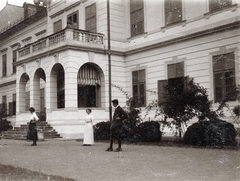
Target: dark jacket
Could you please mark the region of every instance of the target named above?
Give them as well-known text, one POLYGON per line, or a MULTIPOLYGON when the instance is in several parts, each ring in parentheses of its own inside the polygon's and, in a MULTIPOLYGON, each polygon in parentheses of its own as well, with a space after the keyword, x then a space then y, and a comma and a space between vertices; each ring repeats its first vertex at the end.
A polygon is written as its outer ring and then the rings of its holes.
POLYGON ((119 106, 117 107, 116 108, 114 112, 113 118, 113 122, 121 122, 121 124, 123 120, 127 119, 127 113, 119 106))

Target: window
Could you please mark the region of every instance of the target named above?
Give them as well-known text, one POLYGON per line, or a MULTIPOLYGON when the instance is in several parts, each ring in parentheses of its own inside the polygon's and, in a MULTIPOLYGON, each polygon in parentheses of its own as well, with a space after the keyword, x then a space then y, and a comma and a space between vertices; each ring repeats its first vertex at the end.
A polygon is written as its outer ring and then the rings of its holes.
POLYGON ((28 111, 30 106, 30 91, 26 91, 28 92, 25 92, 25 97, 26 103, 25 106, 26 104, 25 110, 28 111))
POLYGON ((231 5, 232 5, 232 0, 209 0, 209 8, 210 12, 218 10, 220 10, 231 5))
POLYGON ((7 55, 5 54, 3 55, 2 56, 2 77, 6 76, 7 74, 7 55))
POLYGON ((164 99, 164 95, 166 92, 166 86, 168 87, 168 91, 170 91, 177 95, 182 93, 184 91, 185 85, 188 79, 188 77, 184 77, 184 62, 178 62, 180 63, 168 64, 167 68, 168 74, 168 79, 166 80, 159 80, 158 83, 158 98, 159 102, 163 100, 164 99))
POLYGON ((213 56, 213 69, 214 89, 214 97, 216 102, 224 100, 229 101, 234 101, 236 100, 235 89, 235 68, 234 53, 227 53, 229 54, 216 55, 218 56, 213 56))
POLYGON ((75 12, 73 13, 69 15, 68 14, 67 21, 68 26, 69 26, 73 28, 78 28, 78 12, 75 12))
POLYGON ((96 3, 95 3, 91 5, 87 7, 86 7, 85 11, 86 25, 86 30, 89 31, 94 32, 98 31, 96 29, 96 3))
POLYGON ((88 64, 84 64, 80 69, 78 73, 78 107, 100 107, 101 105, 101 96, 100 75, 97 69, 92 65, 87 63, 88 64))
POLYGON ((54 23, 54 27, 52 28, 54 28, 53 32, 55 33, 61 31, 62 29, 62 20, 60 20, 54 23))
POLYGON ((16 66, 13 64, 16 62, 17 58, 17 50, 14 50, 12 54, 12 60, 13 66, 12 64, 13 73, 16 73, 16 66))
POLYGON ((40 90, 40 111, 44 111, 45 107, 45 89, 43 88, 41 89, 40 90))
POLYGON ((165 21, 166 25, 172 24, 177 22, 182 21, 182 0, 165 0, 165 21))
POLYGON ((130 13, 131 29, 131 37, 144 33, 144 13, 143 4, 143 0, 130 0, 130 13))
POLYGON ((12 102, 9 102, 9 116, 16 115, 16 94, 13 94, 12 97, 12 102))
POLYGON ((145 84, 145 70, 141 70, 137 71, 133 71, 132 74, 132 81, 133 85, 132 89, 133 95, 133 99, 135 103, 135 106, 142 107, 140 106, 144 106, 146 105, 145 84))
POLYGON ((0 114, 6 115, 7 113, 7 96, 2 96, 2 103, 0 108, 1 108, 2 113, 0 114))

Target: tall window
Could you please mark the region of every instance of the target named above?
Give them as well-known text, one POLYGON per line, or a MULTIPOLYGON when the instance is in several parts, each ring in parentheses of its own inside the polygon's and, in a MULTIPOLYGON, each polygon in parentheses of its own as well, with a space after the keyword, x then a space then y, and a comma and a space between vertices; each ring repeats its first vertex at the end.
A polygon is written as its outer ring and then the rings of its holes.
POLYGON ((3 55, 2 56, 2 77, 6 76, 7 74, 7 55, 5 54, 3 55))
POLYGON ((177 22, 182 21, 182 0, 165 0, 165 21, 166 25, 172 24, 177 22))
POLYGON ((30 91, 26 91, 25 94, 25 98, 26 102, 25 106, 26 104, 25 110, 28 111, 30 106, 30 91))
POLYGON ((53 28, 53 32, 55 33, 62 30, 62 20, 58 20, 60 21, 55 22, 53 28))
POLYGON ((144 11, 143 0, 130 0, 130 12, 131 28, 131 37, 144 33, 144 11))
POLYGON ((173 93, 177 95, 182 93, 184 90, 186 82, 188 77, 184 77, 184 62, 178 62, 180 63, 169 64, 167 67, 168 75, 168 79, 166 80, 159 80, 158 83, 158 100, 161 101, 164 99, 164 95, 166 90, 165 87, 168 86, 168 90, 173 92, 173 93))
POLYGON ((209 8, 210 12, 213 11, 219 10, 229 6, 232 5, 232 0, 209 0, 209 8))
POLYGON ((12 102, 9 102, 9 116, 16 115, 16 94, 13 94, 12 97, 12 102))
POLYGON ((137 71, 133 71, 132 74, 132 80, 133 86, 132 84, 133 99, 136 105, 134 106, 145 106, 146 104, 145 83, 146 85, 145 78, 145 70, 139 70, 137 71))
POLYGON ((78 11, 73 13, 69 15, 68 14, 67 21, 68 26, 70 26, 74 28, 78 28, 79 27, 78 24, 78 11))
POLYGON ((17 50, 14 50, 12 54, 12 60, 13 66, 12 64, 13 73, 16 73, 16 66, 13 64, 16 62, 17 58, 17 50))
POLYGON ((89 31, 94 32, 98 31, 96 29, 96 3, 95 3, 91 5, 87 7, 86 7, 85 11, 86 25, 86 30, 89 31))
POLYGON ((7 96, 2 96, 2 111, 3 115, 6 115, 7 113, 7 96))
POLYGON ((89 64, 84 64, 80 69, 78 73, 78 107, 99 107, 102 105, 100 104, 101 100, 100 101, 101 96, 100 75, 98 71, 93 65, 89 64))
POLYGON ((45 107, 45 89, 43 88, 41 89, 40 90, 40 110, 43 111, 44 111, 45 107))
POLYGON ((213 69, 214 89, 214 97, 216 102, 219 101, 223 100, 234 101, 236 100, 236 97, 234 93, 235 91, 235 68, 234 53, 227 53, 229 54, 225 54, 214 56, 213 57, 213 69))

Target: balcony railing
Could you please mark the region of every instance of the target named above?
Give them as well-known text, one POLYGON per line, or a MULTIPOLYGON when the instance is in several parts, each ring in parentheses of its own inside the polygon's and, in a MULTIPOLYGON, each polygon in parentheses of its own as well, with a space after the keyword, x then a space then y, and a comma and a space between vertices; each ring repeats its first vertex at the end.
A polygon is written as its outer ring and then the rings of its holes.
POLYGON ((83 46, 102 45, 104 44, 104 36, 103 34, 88 32, 88 31, 73 29, 66 28, 66 29, 54 34, 39 40, 20 49, 19 50, 19 58, 29 55, 33 54, 32 53, 36 54, 40 51, 44 51, 44 49, 48 49, 59 44, 59 46, 71 44, 75 41, 76 43, 73 45, 76 46, 79 44, 79 46, 83 46), (60 43, 64 43, 62 44, 60 45, 60 43))

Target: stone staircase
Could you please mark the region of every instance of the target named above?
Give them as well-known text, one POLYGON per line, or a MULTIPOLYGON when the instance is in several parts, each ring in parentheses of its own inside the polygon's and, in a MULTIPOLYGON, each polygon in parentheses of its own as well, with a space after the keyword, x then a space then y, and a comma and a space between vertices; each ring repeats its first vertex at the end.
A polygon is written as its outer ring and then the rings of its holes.
MULTIPOLYGON (((22 140, 26 140, 27 133, 29 125, 29 123, 25 125, 20 125, 20 127, 14 127, 12 130, 4 131, 1 133, 3 139, 13 139, 22 140)), ((57 138, 61 138, 60 134, 57 133, 55 129, 45 121, 38 121, 37 124, 37 128, 39 131, 43 133, 44 139, 50 139, 57 138)))

